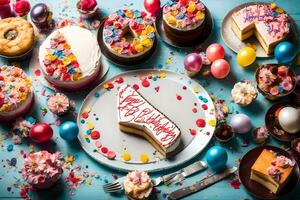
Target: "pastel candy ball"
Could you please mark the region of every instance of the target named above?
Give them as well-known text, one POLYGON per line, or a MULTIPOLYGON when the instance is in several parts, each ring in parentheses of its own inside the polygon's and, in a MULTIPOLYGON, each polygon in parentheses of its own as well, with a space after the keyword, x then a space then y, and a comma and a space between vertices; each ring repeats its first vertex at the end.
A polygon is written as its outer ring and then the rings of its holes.
POLYGON ((228 156, 226 150, 220 146, 213 146, 207 151, 206 156, 206 160, 209 167, 211 169, 217 172, 219 172, 223 171, 226 167, 227 162, 228 158, 228 156))
POLYGON ((185 57, 184 62, 185 69, 188 71, 195 72, 199 72, 201 70, 202 66, 202 59, 200 55, 196 53, 192 53, 190 54, 189 54, 185 57))
POLYGON ((207 58, 212 62, 219 59, 223 59, 225 55, 225 51, 222 45, 218 44, 219 43, 215 43, 213 44, 212 44, 207 48, 206 53, 207 58))
POLYGON ((72 121, 67 121, 63 123, 62 123, 59 128, 59 133, 61 138, 68 141, 72 141, 72 140, 76 139, 77 136, 79 132, 79 129, 76 123, 72 121))
POLYGON ((275 48, 274 53, 276 60, 280 63, 284 64, 288 64, 292 62, 296 56, 297 51, 296 50, 292 43, 285 41, 284 42, 280 42, 275 48))
POLYGON ((282 127, 282 129, 291 134, 294 134, 300 131, 300 110, 293 107, 284 107, 284 108, 280 110, 278 118, 280 126, 282 127))
POLYGON ((247 115, 243 114, 235 114, 237 115, 233 115, 231 119, 230 124, 232 127, 235 133, 239 133, 242 134, 246 133, 250 131, 252 127, 252 123, 250 118, 247 115))
POLYGON ((39 122, 32 126, 29 133, 29 137, 34 141, 38 143, 46 142, 50 141, 53 135, 53 131, 52 127, 48 124, 47 123, 39 122))
POLYGON ((226 60, 222 59, 217 59, 219 60, 216 60, 212 63, 211 68, 211 73, 214 77, 218 79, 222 79, 226 77, 227 77, 230 72, 231 68, 229 64, 226 60))

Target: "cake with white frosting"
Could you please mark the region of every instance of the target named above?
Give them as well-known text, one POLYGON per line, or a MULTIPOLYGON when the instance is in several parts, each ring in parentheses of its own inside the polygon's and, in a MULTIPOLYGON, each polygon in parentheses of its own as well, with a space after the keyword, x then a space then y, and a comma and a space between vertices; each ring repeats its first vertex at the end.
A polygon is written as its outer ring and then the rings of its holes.
POLYGON ((131 87, 127 85, 122 85, 119 89, 118 93, 117 104, 118 118, 120 129, 125 132, 137 135, 143 137, 149 141, 160 153, 166 157, 173 155, 180 143, 181 132, 177 125, 171 121, 168 117, 161 113, 158 109, 153 106, 139 93, 131 87))
POLYGON ((69 26, 57 30, 50 34, 40 47, 39 52, 39 61, 43 72, 47 81, 54 85, 56 88, 64 90, 77 90, 86 87, 96 79, 100 72, 100 59, 101 53, 96 38, 89 30, 76 26, 69 26))

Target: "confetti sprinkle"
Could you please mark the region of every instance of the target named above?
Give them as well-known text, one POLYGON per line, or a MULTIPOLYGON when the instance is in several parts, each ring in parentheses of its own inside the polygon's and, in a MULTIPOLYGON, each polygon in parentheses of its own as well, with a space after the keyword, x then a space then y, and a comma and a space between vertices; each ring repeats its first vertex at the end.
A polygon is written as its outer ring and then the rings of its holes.
POLYGON ((199 128, 203 128, 207 125, 206 124, 205 120, 200 118, 201 119, 197 119, 196 124, 199 128))
POLYGON ((193 129, 189 129, 191 135, 195 136, 197 133, 197 131, 193 129))
POLYGON ((140 157, 141 162, 146 163, 150 162, 149 161, 149 158, 147 154, 142 154, 140 157))
POLYGON ((131 154, 127 153, 123 153, 122 157, 124 161, 130 161, 131 159, 131 154))
POLYGON ((92 131, 91 134, 91 138, 94 140, 96 140, 100 138, 100 132, 98 131, 92 131))

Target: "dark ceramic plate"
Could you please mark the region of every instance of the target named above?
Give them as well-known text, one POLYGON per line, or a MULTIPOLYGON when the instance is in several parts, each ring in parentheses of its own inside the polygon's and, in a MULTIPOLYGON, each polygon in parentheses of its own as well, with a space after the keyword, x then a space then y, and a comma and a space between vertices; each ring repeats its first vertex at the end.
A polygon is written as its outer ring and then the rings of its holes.
POLYGON ((202 32, 197 39, 191 42, 185 42, 183 43, 177 42, 168 37, 164 29, 162 17, 162 13, 163 9, 159 9, 161 10, 159 11, 155 21, 156 29, 157 32, 163 41, 169 45, 175 47, 180 48, 184 48, 195 47, 200 45, 206 41, 206 40, 210 35, 213 29, 213 20, 211 15, 210 12, 207 7, 204 8, 206 9, 207 23, 205 28, 202 32))
POLYGON ((281 127, 276 116, 275 115, 276 111, 281 107, 291 106, 292 107, 299 107, 299 105, 297 105, 294 103, 285 102, 281 102, 281 103, 274 104, 274 105, 270 107, 266 114, 265 119, 265 123, 267 128, 272 136, 276 139, 283 142, 290 142, 295 138, 300 137, 300 130, 299 132, 294 134, 290 134, 284 131, 281 127), (284 134, 278 134, 276 133, 276 129, 283 133, 284 134))
POLYGON ((239 176, 242 183, 245 187, 249 193, 250 193, 257 198, 262 199, 277 199, 291 191, 297 184, 299 180, 300 176, 299 167, 295 160, 288 152, 281 149, 277 147, 271 146, 260 146, 251 150, 245 154, 240 163, 239 170, 239 176), (272 193, 267 189, 258 183, 250 179, 251 169, 252 166, 260 154, 264 149, 272 150, 273 151, 281 155, 283 155, 287 157, 293 161, 295 161, 295 166, 290 179, 286 185, 278 194, 274 194, 272 193))
POLYGON ((97 40, 101 50, 101 53, 106 57, 113 62, 118 65, 127 66, 137 65, 142 63, 150 59, 155 51, 157 44, 157 37, 155 40, 152 49, 147 52, 147 55, 138 57, 130 58, 122 58, 120 57, 116 58, 116 56, 112 56, 110 52, 106 49, 103 39, 102 32, 103 34, 104 22, 105 22, 107 18, 103 18, 102 21, 102 22, 98 30, 97 36, 97 40))

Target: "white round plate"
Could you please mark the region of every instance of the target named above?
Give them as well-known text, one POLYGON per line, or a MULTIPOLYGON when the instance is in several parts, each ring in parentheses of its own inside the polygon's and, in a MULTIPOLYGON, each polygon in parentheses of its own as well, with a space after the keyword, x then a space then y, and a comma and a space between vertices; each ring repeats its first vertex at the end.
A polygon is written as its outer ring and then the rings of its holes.
POLYGON ((216 122, 214 105, 208 94, 203 87, 193 80, 186 76, 174 72, 159 70, 144 69, 146 70, 136 70, 124 73, 105 81, 96 87, 86 98, 83 102, 79 111, 77 121, 80 130, 78 138, 81 145, 86 152, 97 161, 112 168, 124 171, 133 170, 137 169, 147 171, 158 171, 177 166, 188 161, 200 153, 207 145, 212 138, 216 122), (121 132, 119 128, 117 114, 117 88, 123 84, 136 85, 140 86, 138 90, 144 98, 148 100, 151 104, 163 113, 182 130, 181 140, 183 144, 182 150, 174 156, 167 160, 162 157, 149 142, 142 138, 121 132), (104 150, 109 150, 115 152, 116 156, 114 160, 109 160, 104 150), (100 138, 95 140, 91 138, 91 131, 100 131, 100 138), (196 123, 197 119, 201 119, 205 120, 205 127, 199 128, 196 123), (143 163, 140 159, 142 154, 148 155, 149 163, 143 163), (122 155, 128 152, 131 156, 131 160, 125 162, 122 155), (150 84, 150 87, 144 87, 141 83, 146 77, 150 84), (109 85, 114 87, 110 89, 105 89, 109 85), (192 134, 196 132, 196 135, 192 134))
MULTIPOLYGON (((229 48, 236 53, 242 48, 246 46, 247 43, 251 44, 256 46, 256 56, 264 58, 273 56, 273 54, 268 55, 264 50, 263 48, 257 39, 253 36, 243 41, 240 41, 231 28, 231 17, 233 13, 234 12, 252 4, 257 4, 257 2, 251 2, 243 4, 242 4, 234 8, 230 11, 227 14, 224 18, 222 23, 221 32, 222 39, 229 48)), ((291 21, 291 33, 290 40, 294 42, 297 41, 297 26, 292 18, 293 17, 290 17, 291 21)))
MULTIPOLYGON (((38 54, 39 48, 34 48, 31 59, 30 58, 29 69, 30 75, 39 81, 46 87, 55 91, 58 90, 46 80, 41 70, 39 62, 38 54)), ((94 86, 98 85, 100 83, 99 81, 105 76, 109 69, 109 63, 107 59, 103 56, 101 56, 100 65, 101 67, 101 71, 97 80, 93 85, 94 86)), ((40 46, 40 44, 36 45, 39 46, 40 46)))

